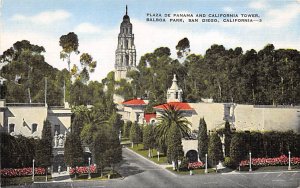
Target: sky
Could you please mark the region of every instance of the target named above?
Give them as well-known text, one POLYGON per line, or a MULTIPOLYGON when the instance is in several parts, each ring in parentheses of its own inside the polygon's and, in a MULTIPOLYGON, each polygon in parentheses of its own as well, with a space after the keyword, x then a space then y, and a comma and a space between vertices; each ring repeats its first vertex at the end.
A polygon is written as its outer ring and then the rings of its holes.
MULTIPOLYGON (((244 52, 251 49, 260 50, 267 44, 272 43, 277 48, 290 48, 300 50, 300 0, 225 0, 212 1, 206 0, 134 0, 38 0, 0 0, 0 55, 17 41, 28 40, 33 44, 43 46, 47 50, 44 54, 46 62, 59 69, 67 68, 67 63, 60 59, 59 54, 62 49, 59 45, 59 37, 75 31, 79 39, 79 51, 89 53, 97 62, 97 67, 95 72, 91 74, 91 79, 101 81, 110 71, 114 70, 115 53, 120 24, 125 13, 125 6, 128 5, 128 14, 133 25, 137 55, 137 64, 142 55, 153 51, 159 47, 169 47, 172 53, 171 57, 176 58, 176 51, 175 47, 178 41, 186 37, 190 40, 191 53, 204 55, 206 50, 213 44, 220 44, 228 48, 242 47, 244 52), (154 22, 146 21, 147 18, 163 18, 164 14, 170 14, 174 19, 173 14, 193 14, 193 20, 197 14, 205 14, 207 19, 209 14, 239 14, 237 19, 241 19, 241 14, 257 14, 261 22, 250 22, 246 23, 238 22, 224 23, 222 18, 217 18, 220 22, 203 22, 189 23, 188 18, 183 17, 185 23, 178 23, 170 22, 168 17, 166 22, 154 22), (152 17, 148 15, 161 14, 163 17, 152 17)), ((79 55, 72 54, 71 62, 79 65, 79 55)))

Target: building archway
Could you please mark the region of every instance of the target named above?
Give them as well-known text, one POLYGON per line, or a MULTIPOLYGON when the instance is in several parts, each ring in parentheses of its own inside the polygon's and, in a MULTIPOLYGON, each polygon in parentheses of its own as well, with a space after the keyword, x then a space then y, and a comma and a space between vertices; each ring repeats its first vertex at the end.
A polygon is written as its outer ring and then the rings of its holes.
POLYGON ((186 154, 187 159, 188 157, 189 162, 197 162, 198 160, 198 152, 195 150, 189 150, 186 154))
POLYGON ((83 164, 84 166, 88 166, 89 162, 89 158, 91 158, 91 165, 92 163, 92 159, 93 161, 91 152, 86 152, 86 150, 83 154, 83 159, 84 157, 83 164))
POLYGON ((67 170, 67 166, 64 160, 64 155, 62 154, 57 154, 59 155, 55 155, 53 159, 53 172, 58 172, 58 168, 60 165, 60 171, 65 171, 67 170))

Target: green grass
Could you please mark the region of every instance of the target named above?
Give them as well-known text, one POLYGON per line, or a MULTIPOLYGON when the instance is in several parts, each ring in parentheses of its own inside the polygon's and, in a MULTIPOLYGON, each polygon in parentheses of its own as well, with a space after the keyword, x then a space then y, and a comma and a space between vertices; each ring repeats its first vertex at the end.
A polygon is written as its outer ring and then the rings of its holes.
POLYGON ((130 139, 126 137, 122 137, 121 141, 121 145, 131 145, 130 139))
MULTIPOLYGON (((33 182, 32 180, 32 176, 28 176, 24 177, 12 177, 14 178, 1 177, 1 186, 19 185, 32 184, 33 182)), ((35 182, 45 182, 45 176, 35 176, 35 182)), ((48 181, 52 181, 52 179, 51 175, 48 175, 48 181)))
MULTIPOLYGON (((110 171, 111 170, 108 170, 103 172, 103 174, 102 178, 100 173, 91 174, 91 179, 88 179, 88 174, 83 174, 77 175, 77 178, 75 179, 73 174, 71 177, 72 179, 73 180, 77 180, 75 181, 80 180, 78 181, 83 180, 106 180, 108 179, 108 175, 110 171)), ((121 175, 116 172, 114 172, 114 173, 110 175, 110 179, 113 179, 122 177, 121 175)))
MULTIPOLYGON (((174 172, 173 167, 167 167, 166 169, 176 174, 183 175, 190 175, 190 171, 181 171, 177 172, 179 171, 175 171, 174 172)), ((205 169, 194 169, 196 170, 191 170, 193 171, 193 175, 205 174, 205 169)), ((216 173, 215 170, 216 169, 208 168, 208 173, 211 174, 216 173)))
POLYGON ((167 158, 164 154, 160 154, 160 159, 158 162, 157 150, 155 149, 152 150, 153 157, 152 158, 148 158, 148 153, 149 151, 142 148, 144 147, 143 144, 139 144, 137 145, 135 144, 133 148, 131 146, 129 147, 128 148, 137 153, 158 164, 167 164, 167 158))

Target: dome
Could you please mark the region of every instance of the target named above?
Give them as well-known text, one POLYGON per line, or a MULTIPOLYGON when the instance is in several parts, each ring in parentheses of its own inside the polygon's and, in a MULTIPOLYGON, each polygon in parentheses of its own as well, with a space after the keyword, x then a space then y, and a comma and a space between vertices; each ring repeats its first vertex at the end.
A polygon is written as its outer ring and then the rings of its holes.
POLYGON ((126 13, 123 17, 123 22, 130 22, 130 19, 128 15, 128 8, 126 4, 126 13))
POLYGON ((123 20, 129 20, 130 19, 128 15, 124 15, 123 18, 123 20))

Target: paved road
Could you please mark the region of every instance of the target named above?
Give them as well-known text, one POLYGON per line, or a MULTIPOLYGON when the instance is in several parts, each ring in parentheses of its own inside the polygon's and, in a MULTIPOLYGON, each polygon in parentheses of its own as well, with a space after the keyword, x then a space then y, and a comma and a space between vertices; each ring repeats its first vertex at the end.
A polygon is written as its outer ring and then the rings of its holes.
POLYGON ((277 172, 273 173, 269 172, 264 172, 254 173, 256 172, 237 174, 210 174, 198 176, 183 176, 175 175, 157 166, 126 149, 123 149, 123 155, 124 159, 119 168, 120 173, 123 175, 124 179, 111 180, 105 181, 86 181, 64 182, 59 182, 44 184, 39 183, 31 185, 30 187, 79 187, 102 188, 102 187, 113 188, 125 187, 130 188, 178 188, 189 187, 193 188, 210 187, 225 187, 250 188, 255 187, 259 188, 264 187, 289 187, 293 188, 300 187, 300 172, 277 172))

